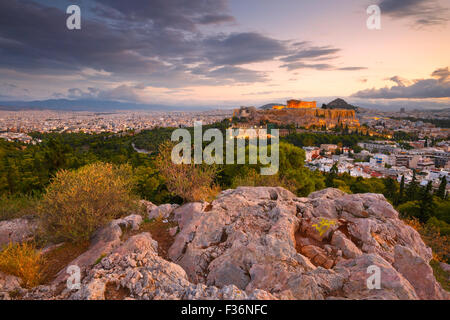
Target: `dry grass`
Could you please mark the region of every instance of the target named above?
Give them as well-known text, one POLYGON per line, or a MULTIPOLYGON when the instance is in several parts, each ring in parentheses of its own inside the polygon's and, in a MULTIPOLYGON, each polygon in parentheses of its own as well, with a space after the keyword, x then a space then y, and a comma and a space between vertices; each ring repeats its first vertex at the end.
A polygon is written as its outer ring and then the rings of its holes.
POLYGON ((4 272, 21 278, 23 286, 30 288, 39 284, 41 280, 42 275, 43 257, 33 244, 24 243, 20 244, 13 244, 11 243, 0 252, 0 270, 4 272))

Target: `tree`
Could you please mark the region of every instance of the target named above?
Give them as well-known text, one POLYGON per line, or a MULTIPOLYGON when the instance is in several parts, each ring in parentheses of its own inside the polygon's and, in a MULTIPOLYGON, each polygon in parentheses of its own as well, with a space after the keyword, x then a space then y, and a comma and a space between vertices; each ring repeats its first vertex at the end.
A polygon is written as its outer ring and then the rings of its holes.
POLYGON ((338 174, 338 172, 337 163, 334 163, 330 170, 330 171, 327 175, 325 181, 325 185, 328 187, 334 187, 334 179, 337 178, 338 174))
POLYGON ((413 176, 412 180, 408 185, 406 189, 406 197, 408 201, 412 201, 417 199, 418 185, 416 177, 416 173, 417 172, 413 171, 413 176))
POLYGON ((399 190, 399 194, 396 200, 396 205, 403 203, 405 190, 405 178, 403 174, 402 176, 399 190))
POLYGON ((71 148, 67 144, 63 144, 60 139, 55 139, 51 138, 48 142, 45 148, 44 154, 46 163, 50 172, 54 172, 59 169, 63 169, 67 168, 68 161, 67 154, 71 152, 71 148))
POLYGON ((438 189, 436 193, 436 196, 440 197, 441 199, 445 199, 446 195, 446 187, 447 183, 446 176, 443 176, 441 180, 441 182, 438 189))
POLYGON ((431 191, 432 191, 432 183, 430 180, 429 182, 425 188, 422 188, 421 193, 421 197, 419 207, 420 205, 419 220, 424 223, 430 218, 428 217, 430 217, 434 207, 433 198, 431 191))
POLYGON ((384 179, 385 189, 385 194, 386 198, 390 200, 394 203, 398 202, 397 201, 398 196, 397 195, 398 187, 397 182, 393 179, 389 177, 385 181, 384 179))
POLYGON ((162 143, 159 147, 159 153, 156 159, 156 167, 163 178, 169 192, 180 197, 187 202, 206 201, 212 200, 219 192, 219 188, 214 182, 217 172, 217 165, 197 164, 177 164, 171 161, 171 154, 174 144, 169 141, 162 143))

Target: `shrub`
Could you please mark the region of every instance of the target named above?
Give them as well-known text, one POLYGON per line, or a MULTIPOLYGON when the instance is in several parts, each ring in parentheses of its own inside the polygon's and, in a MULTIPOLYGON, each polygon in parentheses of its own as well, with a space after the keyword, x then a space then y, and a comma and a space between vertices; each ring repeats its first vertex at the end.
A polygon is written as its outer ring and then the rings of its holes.
POLYGON ((36 213, 37 205, 37 198, 30 196, 10 196, 12 197, 4 196, 0 196, 0 221, 12 219, 21 217, 25 215, 31 215, 36 213))
POLYGON ((131 191, 133 187, 132 171, 129 165, 116 166, 111 164, 95 163, 80 168, 74 171, 61 170, 56 175, 47 189, 40 206, 40 213, 44 235, 51 240, 77 242, 87 241, 95 230, 110 221, 126 213, 137 209, 137 202, 131 191))
POLYGON ((433 254, 433 258, 438 261, 449 262, 450 258, 450 237, 448 236, 441 235, 439 228, 430 223, 424 224, 420 223, 419 219, 413 218, 405 220, 405 222, 419 232, 424 242, 427 246, 431 247, 433 254))
POLYGON ((172 193, 180 197, 186 201, 208 201, 214 198, 221 189, 213 182, 217 172, 217 167, 214 165, 209 165, 203 164, 199 165, 193 164, 176 164, 171 161, 171 153, 173 145, 170 141, 168 141, 161 144, 159 148, 159 153, 156 159, 156 165, 165 182, 167 189, 172 193))
POLYGON ((440 220, 435 217, 431 217, 427 222, 427 225, 433 226, 437 228, 439 230, 440 234, 446 236, 450 236, 450 224, 449 224, 444 221, 440 220))
POLYGON ((296 187, 295 181, 293 181, 280 177, 279 174, 271 175, 261 175, 254 169, 249 169, 246 173, 235 177, 232 183, 232 189, 241 186, 259 186, 282 187, 291 191, 295 193, 297 188, 296 187))
POLYGON ((420 214, 420 205, 419 201, 409 201, 399 205, 397 209, 401 216, 402 217, 409 218, 418 217, 420 214))
POLYGON ((29 288, 38 285, 42 275, 41 271, 43 260, 41 255, 34 245, 26 243, 18 244, 13 244, 11 243, 0 252, 0 270, 4 272, 22 278, 22 285, 29 288))

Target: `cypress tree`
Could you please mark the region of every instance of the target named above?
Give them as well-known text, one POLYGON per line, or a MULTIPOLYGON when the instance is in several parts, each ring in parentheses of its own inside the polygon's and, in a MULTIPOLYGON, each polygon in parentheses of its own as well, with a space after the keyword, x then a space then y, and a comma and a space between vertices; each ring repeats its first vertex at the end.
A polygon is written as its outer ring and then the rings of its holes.
POLYGON ((399 204, 403 202, 405 189, 405 178, 403 174, 402 177, 400 185, 399 195, 397 199, 397 204, 399 204))
POLYGON ((416 200, 417 197, 418 185, 416 177, 416 173, 417 172, 413 171, 413 177, 411 182, 409 183, 407 188, 406 189, 406 193, 407 201, 411 201, 416 200))
POLYGON ((446 195, 446 187, 447 183, 446 176, 443 176, 437 192, 436 195, 442 199, 445 199, 446 195))
POLYGON ((422 223, 426 223, 434 209, 433 197, 431 192, 432 190, 432 183, 430 180, 429 182, 425 188, 422 188, 420 204, 420 214, 419 219, 422 223))

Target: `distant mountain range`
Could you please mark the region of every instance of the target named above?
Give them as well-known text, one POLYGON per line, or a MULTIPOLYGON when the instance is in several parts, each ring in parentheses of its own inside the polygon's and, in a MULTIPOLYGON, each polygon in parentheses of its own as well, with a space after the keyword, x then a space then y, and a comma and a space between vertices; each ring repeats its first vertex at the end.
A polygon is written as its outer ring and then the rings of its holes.
POLYGON ((127 103, 115 101, 82 99, 78 100, 60 99, 49 99, 51 100, 31 101, 0 101, 0 110, 41 110, 43 109, 69 111, 103 111, 126 110, 137 110, 160 111, 202 111, 211 110, 215 108, 188 106, 184 106, 180 107, 156 104, 149 104, 127 103))

